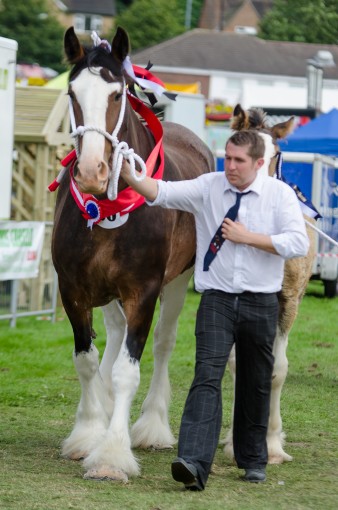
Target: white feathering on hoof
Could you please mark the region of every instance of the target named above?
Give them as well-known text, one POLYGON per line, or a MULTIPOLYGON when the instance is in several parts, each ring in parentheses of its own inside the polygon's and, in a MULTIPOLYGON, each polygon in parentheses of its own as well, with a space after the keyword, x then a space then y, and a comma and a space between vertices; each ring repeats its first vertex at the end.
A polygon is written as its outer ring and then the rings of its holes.
POLYGON ((259 133, 259 135, 263 138, 265 145, 264 163, 262 167, 260 168, 260 172, 264 172, 267 176, 269 173, 269 167, 271 159, 275 154, 276 152, 275 146, 274 146, 271 135, 264 133, 259 133))

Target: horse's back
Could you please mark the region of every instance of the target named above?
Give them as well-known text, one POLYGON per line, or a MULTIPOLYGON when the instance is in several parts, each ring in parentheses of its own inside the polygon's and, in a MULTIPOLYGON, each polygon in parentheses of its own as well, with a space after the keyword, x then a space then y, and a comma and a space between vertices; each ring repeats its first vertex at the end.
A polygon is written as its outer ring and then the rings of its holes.
POLYGON ((171 161, 172 170, 165 168, 164 180, 181 180, 194 178, 204 173, 208 173, 214 170, 215 163, 212 153, 206 144, 194 132, 182 125, 170 122, 163 122, 164 134, 164 151, 167 159, 171 161))

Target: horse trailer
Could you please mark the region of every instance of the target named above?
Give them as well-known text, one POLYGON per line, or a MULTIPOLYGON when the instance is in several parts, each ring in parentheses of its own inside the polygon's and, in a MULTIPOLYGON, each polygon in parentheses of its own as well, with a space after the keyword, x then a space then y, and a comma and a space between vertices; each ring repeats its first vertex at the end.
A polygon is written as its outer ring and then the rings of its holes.
POLYGON ((282 171, 286 180, 297 185, 305 197, 309 198, 323 218, 318 219, 316 225, 319 231, 317 235, 316 245, 317 249, 312 271, 312 278, 322 280, 324 287, 324 293, 326 297, 333 297, 337 296, 338 276, 338 159, 320 154, 308 153, 283 152, 284 161, 282 171))

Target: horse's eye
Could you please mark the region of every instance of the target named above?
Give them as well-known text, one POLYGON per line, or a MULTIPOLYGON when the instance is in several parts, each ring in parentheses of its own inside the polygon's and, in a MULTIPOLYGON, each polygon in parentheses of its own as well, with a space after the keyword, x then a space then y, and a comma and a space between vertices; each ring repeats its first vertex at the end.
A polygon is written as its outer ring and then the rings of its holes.
POLYGON ((117 102, 118 101, 119 101, 122 96, 122 93, 117 93, 115 96, 114 100, 117 102))
POLYGON ((71 99, 74 100, 75 96, 72 90, 70 89, 68 89, 68 94, 71 99))

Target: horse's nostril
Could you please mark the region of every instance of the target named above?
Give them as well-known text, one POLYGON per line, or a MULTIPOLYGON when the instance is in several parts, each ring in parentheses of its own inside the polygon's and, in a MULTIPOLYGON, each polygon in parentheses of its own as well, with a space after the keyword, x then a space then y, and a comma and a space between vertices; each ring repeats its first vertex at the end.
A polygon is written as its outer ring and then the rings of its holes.
POLYGON ((73 173, 74 177, 76 177, 79 171, 78 164, 77 162, 76 162, 73 168, 73 173))
POLYGON ((98 172, 99 178, 103 180, 107 180, 108 176, 108 166, 105 161, 101 161, 98 166, 98 172))

